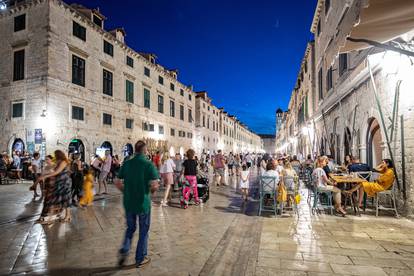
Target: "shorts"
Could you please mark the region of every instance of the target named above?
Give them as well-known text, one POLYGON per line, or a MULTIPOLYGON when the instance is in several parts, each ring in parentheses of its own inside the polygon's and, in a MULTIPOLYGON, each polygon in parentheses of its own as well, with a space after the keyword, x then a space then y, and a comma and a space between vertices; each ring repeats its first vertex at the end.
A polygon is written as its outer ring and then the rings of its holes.
POLYGON ((231 170, 233 168, 233 164, 228 164, 228 168, 231 170))
POLYGON ((105 180, 106 180, 107 176, 108 176, 109 172, 103 171, 101 171, 99 175, 99 181, 101 181, 101 182, 105 180))
POLYGON ((174 184, 173 173, 171 172, 169 173, 162 173, 161 175, 163 182, 163 183, 166 187, 168 185, 172 185, 174 184))
POLYGON ((214 171, 216 175, 216 176, 220 176, 224 177, 225 173, 225 169, 223 168, 215 168, 214 171))

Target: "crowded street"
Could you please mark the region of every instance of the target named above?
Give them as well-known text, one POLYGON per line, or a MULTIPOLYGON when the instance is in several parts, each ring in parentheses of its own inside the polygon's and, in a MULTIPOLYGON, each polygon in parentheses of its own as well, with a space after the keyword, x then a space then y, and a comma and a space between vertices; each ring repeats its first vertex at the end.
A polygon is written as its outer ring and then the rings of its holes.
POLYGON ((414 11, 414 0, 305 0, 293 1, 261 0, 213 0, 203 1, 175 0, 106 1, 100 0, 0 0, 0 196, 0 275, 90 276, 96 275, 189 276, 357 275, 362 276, 414 276, 414 11))
MULTIPOLYGON (((153 262, 137 272, 132 256, 122 270, 117 268, 117 252, 122 240, 125 225, 120 193, 110 184, 108 196, 94 199, 93 208, 73 210, 73 221, 69 224, 42 225, 34 223, 41 210, 41 202, 33 199, 27 191, 30 183, 24 182, 18 184, 0 186, 1 206, 2 210, 0 228, 2 232, 0 262, 0 274, 61 275, 330 275, 334 274, 365 275, 414 275, 414 222, 386 215, 376 218, 373 214, 349 215, 345 218, 327 215, 312 215, 305 199, 301 202, 297 216, 289 212, 276 218, 270 214, 257 217, 258 201, 254 199, 257 186, 252 185, 250 201, 243 202, 234 177, 228 177, 229 187, 213 187, 208 202, 187 210, 182 210, 176 197, 168 208, 158 206, 163 194, 160 190, 153 199, 149 245, 149 253, 153 262)), ((306 189, 301 188, 302 197, 306 198, 306 189)), ((252 184, 256 182, 256 174, 251 177, 252 184)))

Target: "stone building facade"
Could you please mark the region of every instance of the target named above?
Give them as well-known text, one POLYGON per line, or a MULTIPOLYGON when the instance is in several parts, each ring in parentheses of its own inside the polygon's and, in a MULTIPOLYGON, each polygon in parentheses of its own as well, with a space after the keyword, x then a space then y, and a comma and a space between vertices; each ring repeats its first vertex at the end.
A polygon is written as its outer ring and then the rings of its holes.
MULTIPOLYGON (((3 57, 0 61, 0 126, 2 133, 0 140, 0 149, 10 151, 14 148, 21 150, 38 151, 50 153, 57 149, 82 151, 86 160, 100 148, 108 148, 115 154, 121 155, 131 154, 133 144, 139 139, 145 139, 150 145, 151 149, 169 150, 171 154, 178 152, 182 153, 189 148, 195 148, 199 142, 196 138, 196 95, 191 86, 187 86, 178 81, 178 71, 166 68, 156 62, 156 55, 148 53, 139 53, 126 45, 124 40, 125 32, 122 28, 106 31, 104 27, 106 18, 97 9, 90 9, 77 5, 69 5, 59 0, 28 0, 22 1, 0 12, 0 50, 3 57)), ((214 122, 220 124, 223 112, 212 106, 214 122)), ((207 147, 219 144, 221 132, 216 131, 207 147)))
POLYGON ((338 164, 342 164, 346 155, 358 156, 372 167, 376 166, 384 158, 391 158, 395 161, 400 202, 399 207, 410 216, 414 209, 414 190, 412 186, 414 175, 414 98, 408 95, 414 86, 412 76, 414 69, 409 55, 401 54, 400 49, 413 51, 414 28, 409 31, 396 34, 391 41, 383 42, 389 45, 398 45, 393 51, 367 45, 348 51, 350 40, 346 38, 351 35, 353 29, 364 23, 363 15, 381 10, 383 13, 392 12, 385 9, 375 9, 379 2, 363 5, 365 1, 339 1, 319 0, 316 9, 311 28, 315 40, 309 44, 306 51, 315 55, 305 54, 292 95, 286 120, 286 126, 281 128, 282 134, 278 133, 278 137, 286 137, 286 143, 277 142, 281 152, 289 147, 289 152, 294 154, 331 155, 338 164), (308 112, 302 120, 300 89, 297 89, 299 81, 311 97, 312 103, 308 101, 307 108, 308 112), (302 79, 303 65, 308 58, 313 65, 309 77, 302 79), (308 84, 303 83, 304 79, 308 79, 308 84), (314 47, 313 51, 309 51, 309 47, 314 47))

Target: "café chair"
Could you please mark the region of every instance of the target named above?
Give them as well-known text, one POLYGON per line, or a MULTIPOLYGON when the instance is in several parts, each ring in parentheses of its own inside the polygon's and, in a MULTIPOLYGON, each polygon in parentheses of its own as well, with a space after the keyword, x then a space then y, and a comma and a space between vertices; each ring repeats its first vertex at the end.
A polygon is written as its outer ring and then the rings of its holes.
POLYGON ((396 206, 396 194, 397 184, 395 179, 394 182, 392 186, 387 190, 380 192, 377 193, 374 198, 375 202, 376 210, 376 216, 378 216, 379 210, 391 210, 395 212, 395 216, 398 217, 399 217, 399 215, 396 206), (390 206, 392 207, 387 207, 379 205, 379 201, 381 196, 385 196, 385 198, 389 198, 391 199, 390 206))
POLYGON ((313 197, 314 199, 312 209, 312 214, 314 214, 318 212, 322 209, 323 210, 329 210, 330 214, 333 215, 333 210, 334 208, 332 199, 333 195, 331 191, 321 189, 313 184, 317 182, 316 181, 312 181, 313 187, 314 187, 313 192, 313 197), (321 200, 321 196, 325 196, 328 198, 327 199, 324 205, 322 201, 321 200))
POLYGON ((280 205, 281 213, 285 209, 290 209, 296 214, 298 214, 298 209, 296 201, 296 196, 298 193, 298 179, 297 177, 289 176, 284 176, 283 179, 285 187, 287 191, 288 200, 288 202, 290 198, 294 200, 291 200, 291 205, 288 207, 286 207, 284 202, 281 202, 280 205))
POLYGON ((278 209, 277 202, 277 188, 276 177, 266 176, 261 176, 259 180, 259 208, 258 213, 260 217, 261 213, 265 211, 270 212, 274 212, 276 218, 278 209), (270 204, 266 204, 270 202, 270 204))

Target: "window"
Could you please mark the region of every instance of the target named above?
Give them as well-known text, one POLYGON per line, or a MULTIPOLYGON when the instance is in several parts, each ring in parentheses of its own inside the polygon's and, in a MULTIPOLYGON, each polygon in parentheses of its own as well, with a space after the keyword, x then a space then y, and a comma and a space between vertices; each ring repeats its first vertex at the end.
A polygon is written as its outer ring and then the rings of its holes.
POLYGON ((73 35, 84 41, 86 41, 86 28, 77 23, 78 22, 73 21, 73 35))
POLYGON ((180 89, 180 95, 183 96, 184 96, 184 90, 182 89, 180 89))
POLYGON ((325 0, 325 16, 327 14, 330 8, 330 0, 325 0))
POLYGON ((164 113, 164 103, 163 98, 164 100, 163 96, 159 95, 158 96, 158 112, 160 113, 164 113))
POLYGON ((12 118, 19 118, 23 117, 23 103, 21 102, 19 103, 13 103, 12 106, 12 118))
POLYGON ((171 128, 170 131, 170 136, 175 136, 175 129, 171 128))
POLYGON ((93 15, 93 23, 102 28, 102 19, 96 15, 93 15))
POLYGON ((203 109, 205 109, 205 103, 203 103, 203 109))
POLYGON ((112 73, 104 69, 103 70, 103 94, 105 94, 111 96, 113 95, 112 90, 113 81, 113 77, 112 73))
POLYGON ((307 73, 308 69, 308 64, 306 60, 304 66, 305 73, 307 73))
POLYGON ((182 105, 180 105, 180 120, 184 120, 184 106, 182 105))
POLYGON ((341 76, 348 68, 348 58, 347 53, 342 53, 344 54, 339 54, 339 75, 341 76))
POLYGON ((202 126, 205 127, 205 116, 203 114, 202 126))
POLYGON ((143 129, 144 131, 148 131, 153 132, 154 130, 154 124, 150 124, 145 122, 143 122, 143 129))
POLYGON ((144 88, 144 107, 146 108, 150 108, 150 90, 149 90, 146 88, 144 88))
POLYGON ((85 87, 85 60, 81 58, 74 55, 72 55, 72 83, 85 87))
POLYGON ((103 113, 103 124, 106 125, 112 125, 112 115, 105 113, 103 113))
POLYGON ((186 132, 185 131, 181 131, 180 129, 179 133, 179 137, 184 137, 185 139, 186 135, 186 132))
POLYGON ((192 116, 192 110, 190 109, 188 109, 188 122, 192 123, 193 119, 192 116))
POLYGON ((130 103, 134 103, 134 83, 128 80, 126 80, 126 101, 130 103))
POLYGON ((208 117, 207 122, 207 127, 209 130, 210 126, 210 121, 208 117))
POLYGON ((104 41, 104 53, 109 54, 107 55, 113 56, 113 45, 105 40, 104 41))
POLYGON ((187 138, 192 138, 192 133, 188 132, 187 134, 187 138))
POLYGON ((84 119, 84 108, 76 106, 72 106, 72 119, 77 120, 83 121, 84 119))
POLYGON ((128 129, 132 129, 133 127, 133 119, 128 119, 127 117, 126 122, 126 128, 128 129))
POLYGON ((175 85, 172 83, 170 83, 170 90, 175 91, 175 85))
POLYGON ((164 134, 164 127, 161 125, 160 124, 158 128, 159 130, 159 134, 164 134))
POLYGON ((192 99, 192 96, 189 92, 188 98, 191 102, 192 99))
POLYGON ((13 81, 23 80, 24 79, 25 55, 25 50, 21 50, 14 52, 13 75, 13 81))
POLYGON ((17 32, 25 29, 26 27, 26 16, 27 15, 24 14, 14 17, 14 32, 17 32))
POLYGON ((162 76, 159 76, 158 79, 159 84, 163 85, 164 84, 164 80, 162 76))
POLYGON ((148 77, 150 77, 150 69, 146 67, 144 67, 144 75, 148 77))
POLYGON ((128 56, 126 58, 126 64, 132 68, 134 67, 134 61, 132 57, 128 56))
POLYGON ((175 102, 170 100, 170 115, 171 117, 175 117, 175 102))
POLYGON ((319 100, 322 100, 323 98, 323 93, 322 86, 323 84, 322 77, 323 79, 322 74, 322 69, 321 67, 318 73, 318 88, 319 96, 319 100))
POLYGON ((332 68, 331 66, 328 70, 326 77, 326 82, 327 90, 328 92, 331 88, 332 90, 333 85, 332 74, 332 68))

